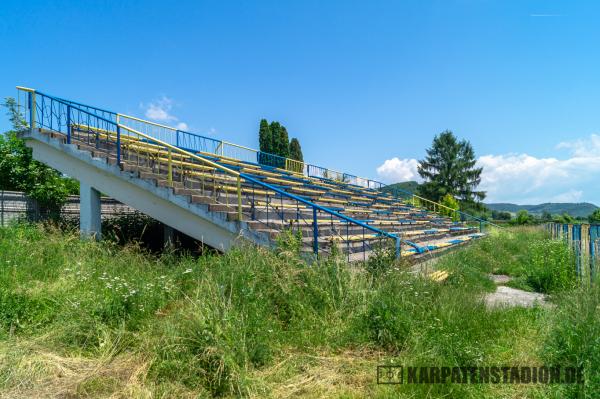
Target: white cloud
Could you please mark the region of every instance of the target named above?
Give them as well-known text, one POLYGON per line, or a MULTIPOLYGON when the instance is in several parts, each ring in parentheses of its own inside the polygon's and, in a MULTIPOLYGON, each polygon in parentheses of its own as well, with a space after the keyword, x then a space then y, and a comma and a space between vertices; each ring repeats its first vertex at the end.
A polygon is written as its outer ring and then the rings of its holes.
MULTIPOLYGON (((528 203, 594 201, 600 199, 600 191, 595 188, 600 178, 600 136, 592 134, 589 138, 561 143, 556 147, 570 150, 570 157, 562 159, 552 157, 540 158, 526 154, 517 154, 485 155, 478 158, 477 165, 483 168, 481 184, 479 188, 487 192, 486 202, 515 202, 521 204, 528 203)), ((418 180, 416 169, 418 162, 414 159, 405 159, 393 158, 384 162, 377 170, 378 175, 385 181, 390 183, 409 180, 418 180)))
POLYGON ((189 128, 189 126, 184 122, 179 122, 178 124, 177 122, 176 128, 179 130, 188 130, 189 128))
POLYGON ((571 155, 579 157, 600 157, 600 135, 595 134, 591 134, 589 138, 576 140, 567 142, 562 142, 558 144, 556 148, 560 149, 563 148, 571 150, 571 155))
POLYGON ((171 113, 175 102, 170 98, 166 96, 162 96, 161 98, 147 104, 141 103, 140 108, 144 109, 146 117, 154 121, 165 123, 173 123, 177 122, 176 128, 182 130, 188 130, 189 126, 185 122, 181 122, 178 117, 177 117, 171 113))
POLYGON ((171 115, 170 112, 173 106, 173 100, 165 96, 146 105, 142 103, 140 106, 145 109, 145 116, 153 120, 164 122, 174 121, 178 119, 175 116, 171 115))
POLYGON ((417 171, 418 161, 414 159, 400 159, 396 157, 385 161, 382 165, 377 168, 378 175, 386 181, 390 182, 394 182, 414 180, 421 181, 421 179, 417 171))

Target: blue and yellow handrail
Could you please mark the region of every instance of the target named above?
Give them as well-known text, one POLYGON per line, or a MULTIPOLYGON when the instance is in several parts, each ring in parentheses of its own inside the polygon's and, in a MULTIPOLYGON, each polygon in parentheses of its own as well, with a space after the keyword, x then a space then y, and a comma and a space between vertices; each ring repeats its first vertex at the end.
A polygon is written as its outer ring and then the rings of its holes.
MULTIPOLYGON (((94 110, 99 117, 108 122, 116 123, 117 129, 132 129, 140 133, 175 147, 182 148, 191 152, 204 152, 247 162, 260 164, 262 159, 280 169, 307 176, 355 185, 360 187, 379 190, 386 185, 377 181, 333 170, 268 153, 226 141, 203 136, 158 123, 92 106, 54 96, 43 95, 72 106, 76 106, 83 111, 94 110)), ((495 224, 485 220, 446 206, 438 202, 432 201, 401 189, 396 189, 409 195, 413 205, 427 204, 430 210, 438 213, 443 210, 451 215, 461 215, 468 219, 475 220, 480 223, 480 229, 483 224, 499 227, 495 224)), ((36 104, 35 98, 36 90, 29 88, 17 86, 17 89, 29 93, 34 115, 36 104)))
MULTIPOLYGON (((311 202, 303 198, 287 192, 247 175, 231 169, 210 160, 201 155, 190 152, 115 121, 97 115, 76 105, 72 102, 66 101, 59 98, 47 95, 34 89, 17 86, 18 90, 28 93, 30 114, 29 125, 32 130, 37 127, 36 122, 37 117, 36 106, 37 101, 36 96, 41 96, 65 105, 67 109, 66 115, 67 123, 67 141, 70 142, 71 128, 73 124, 70 121, 72 111, 77 111, 94 117, 110 126, 114 126, 116 133, 117 164, 121 165, 121 145, 122 131, 129 132, 169 149, 169 170, 172 170, 172 153, 178 153, 218 169, 237 178, 237 205, 238 219, 242 221, 241 179, 275 192, 282 196, 296 201, 312 208, 315 237, 314 243, 316 252, 318 253, 317 227, 317 210, 345 221, 350 224, 356 225, 373 232, 382 237, 386 237, 394 240, 396 244, 396 256, 399 257, 401 253, 400 245, 402 242, 416 249, 419 254, 424 250, 413 242, 403 239, 397 235, 382 230, 327 208, 311 202)), ((117 114, 119 122, 123 115, 117 114)), ((43 125, 44 118, 42 114, 41 120, 43 125)), ((166 128, 171 128, 161 125, 166 128)))

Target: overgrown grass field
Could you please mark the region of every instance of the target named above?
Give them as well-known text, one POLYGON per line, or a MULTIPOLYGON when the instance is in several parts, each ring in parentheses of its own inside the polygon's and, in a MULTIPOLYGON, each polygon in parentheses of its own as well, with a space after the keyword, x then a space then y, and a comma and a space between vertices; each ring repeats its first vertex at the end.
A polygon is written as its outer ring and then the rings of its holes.
POLYGON ((292 245, 284 243, 277 252, 248 246, 223 255, 183 256, 176 254, 149 255, 135 246, 122 247, 108 242, 81 242, 78 236, 39 226, 18 225, 0 230, 0 398, 190 398, 203 397, 472 398, 594 398, 600 396, 600 289, 580 286, 573 274, 572 255, 563 243, 549 240, 543 232, 532 229, 505 230, 439 259, 434 267, 451 272, 446 282, 437 283, 413 273, 404 265, 360 269, 334 257, 310 265, 301 260, 292 245), (585 385, 497 384, 380 385, 376 384, 376 366, 384 364, 447 366, 541 365, 554 364, 584 367, 585 385), (493 272, 515 275, 514 286, 550 294, 551 307, 487 309, 482 297, 496 288, 486 275, 493 272))

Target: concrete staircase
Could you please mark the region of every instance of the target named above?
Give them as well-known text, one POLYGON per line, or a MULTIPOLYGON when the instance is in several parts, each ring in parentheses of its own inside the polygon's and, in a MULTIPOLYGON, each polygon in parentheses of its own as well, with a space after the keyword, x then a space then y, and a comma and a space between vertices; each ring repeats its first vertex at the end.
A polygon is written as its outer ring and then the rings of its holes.
MULTIPOLYGON (((101 136, 91 139, 89 133, 74 129, 71 133, 71 144, 66 144, 67 138, 64 134, 44 129, 39 129, 22 135, 33 149, 35 157, 66 174, 90 183, 100 191, 218 249, 227 250, 242 238, 262 245, 271 246, 283 229, 300 230, 305 250, 309 253, 314 247, 314 229, 313 210, 304 204, 251 182, 245 182, 241 187, 243 195, 241 200, 242 220, 238 220, 236 186, 236 180, 222 171, 181 158, 180 162, 189 162, 204 173, 191 174, 185 169, 172 168, 169 178, 169 168, 164 165, 168 153, 160 154, 152 151, 148 144, 135 139, 123 146, 121 166, 117 165, 114 142, 101 136), (115 179, 137 184, 145 191, 136 195, 133 188, 125 189, 114 183, 115 179), (88 177, 87 168, 66 164, 85 163, 106 177, 88 177), (184 212, 166 211, 166 206, 153 197, 161 197, 184 212), (204 223, 198 223, 191 226, 183 220, 204 219, 204 223), (148 197, 150 201, 143 201, 142 197, 148 197)), ((308 197, 317 204, 325 206, 335 203, 339 212, 368 223, 384 231, 399 235, 425 249, 422 253, 404 244, 400 255, 413 257, 428 256, 448 247, 466 242, 478 236, 474 228, 454 224, 448 219, 402 204, 381 207, 379 212, 373 213, 373 207, 379 203, 373 200, 368 206, 347 205, 341 209, 338 197, 314 191, 308 197)), ((366 260, 378 246, 394 245, 390 240, 362 227, 319 211, 317 219, 319 253, 329 253, 334 244, 352 261, 366 260)))
MULTIPOLYGON (((271 247, 279 235, 288 230, 300 235, 304 252, 325 255, 336 249, 352 261, 364 261, 381 248, 390 248, 396 255, 414 259, 425 256, 431 256, 480 237, 477 227, 453 222, 449 217, 421 208, 375 189, 328 178, 308 175, 296 164, 293 170, 262 164, 260 158, 255 162, 226 156, 216 151, 193 150, 177 146, 119 123, 119 114, 105 115, 70 102, 36 92, 30 104, 30 129, 22 134, 35 158, 80 181, 82 205, 82 231, 88 234, 100 235, 99 197, 102 192, 208 245, 224 251, 243 241, 271 247), (50 102, 52 112, 47 112, 46 101, 50 102)), ((204 138, 186 133, 197 141, 204 138)))

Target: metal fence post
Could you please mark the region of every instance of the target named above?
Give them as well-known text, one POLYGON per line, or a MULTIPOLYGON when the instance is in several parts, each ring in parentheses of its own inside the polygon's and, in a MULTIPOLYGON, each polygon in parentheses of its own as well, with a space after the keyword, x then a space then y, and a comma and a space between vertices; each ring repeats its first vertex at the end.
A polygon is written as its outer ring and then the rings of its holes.
POLYGON ((572 245, 576 255, 576 272, 580 279, 583 275, 581 257, 582 257, 581 244, 581 225, 572 225, 572 245))
POLYGON ((239 174, 237 177, 237 203, 238 219, 241 223, 242 219, 242 204, 241 185, 241 177, 239 174))
POLYGON ((30 113, 30 128, 32 132, 35 127, 36 127, 36 120, 35 122, 36 116, 36 105, 35 92, 33 91, 28 93, 28 98, 30 113))
POLYGON ((4 190, 1 190, 0 193, 0 227, 3 227, 4 225, 4 190))
POLYGON ((395 241, 395 245, 396 259, 400 259, 401 255, 401 242, 400 237, 396 236, 395 241))
POLYGON ((593 283, 594 276, 595 256, 595 247, 593 238, 592 233, 592 227, 594 226, 590 226, 589 235, 589 247, 590 257, 589 261, 590 275, 590 283, 593 283))
POLYGON ((318 252, 319 248, 318 243, 318 233, 317 212, 317 208, 313 206, 313 251, 318 257, 318 252))
POLYGON ((69 105, 67 105, 67 125, 66 123, 67 131, 67 144, 71 144, 71 106, 69 105))
POLYGON ((170 147, 168 150, 168 177, 167 175, 168 183, 169 187, 173 187, 173 176, 172 157, 172 150, 170 147))
POLYGON ((121 150, 120 146, 121 140, 121 135, 120 126, 118 123, 116 128, 117 132, 117 150, 116 148, 117 154, 117 164, 120 168, 121 162, 121 150))

